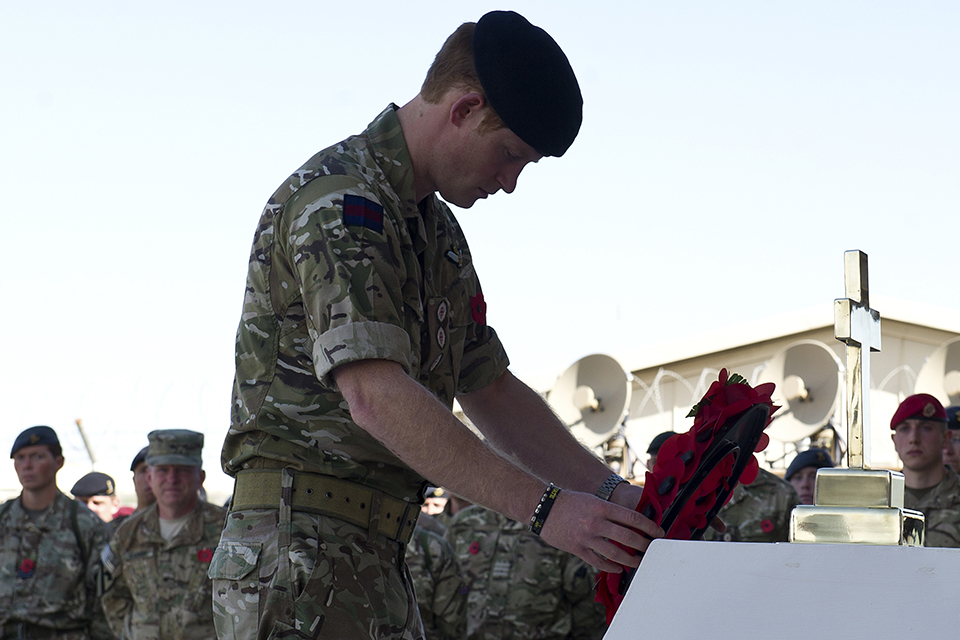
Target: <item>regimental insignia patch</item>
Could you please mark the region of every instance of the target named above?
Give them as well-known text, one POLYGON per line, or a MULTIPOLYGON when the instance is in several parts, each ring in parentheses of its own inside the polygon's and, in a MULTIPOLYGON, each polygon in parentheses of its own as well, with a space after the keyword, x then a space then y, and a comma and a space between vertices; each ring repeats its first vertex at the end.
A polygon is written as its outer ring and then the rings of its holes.
POLYGON ((345 224, 349 226, 361 226, 381 234, 383 230, 383 206, 378 203, 363 197, 354 195, 344 195, 343 215, 345 224))

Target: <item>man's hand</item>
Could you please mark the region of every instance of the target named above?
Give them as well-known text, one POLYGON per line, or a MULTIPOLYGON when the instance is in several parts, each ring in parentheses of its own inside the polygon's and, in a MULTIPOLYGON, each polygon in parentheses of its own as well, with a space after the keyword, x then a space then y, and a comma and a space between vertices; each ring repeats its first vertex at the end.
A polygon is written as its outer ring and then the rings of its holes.
POLYGON ((646 551, 651 539, 662 537, 664 532, 655 524, 635 511, 610 502, 606 502, 592 495, 570 491, 561 491, 546 520, 541 535, 549 544, 574 554, 598 569, 612 573, 619 573, 626 567, 637 568, 641 559, 613 543, 617 542, 636 551, 646 551))

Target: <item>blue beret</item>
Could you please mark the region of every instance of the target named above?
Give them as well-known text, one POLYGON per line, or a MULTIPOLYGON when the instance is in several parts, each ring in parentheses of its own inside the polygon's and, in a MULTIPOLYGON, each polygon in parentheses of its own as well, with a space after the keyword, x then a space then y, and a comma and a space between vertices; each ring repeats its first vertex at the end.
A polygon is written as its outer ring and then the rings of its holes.
POLYGON ((115 495, 115 483, 112 477, 106 474, 98 472, 92 472, 87 474, 77 481, 70 491, 71 494, 76 497, 86 497, 103 495, 108 496, 115 495))
POLYGON ((511 131, 543 156, 562 156, 576 138, 582 122, 582 97, 577 79, 565 54, 549 34, 513 11, 492 11, 480 18, 475 27, 472 44, 475 68, 483 90, 493 109, 511 131))
POLYGON ((48 426, 34 426, 23 431, 15 440, 11 453, 11 459, 15 456, 16 452, 25 447, 37 445, 52 445, 60 448, 60 442, 54 430, 48 426))
POLYGON ((146 457, 149 452, 149 445, 139 451, 136 455, 132 462, 130 469, 131 471, 135 471, 137 466, 146 461, 146 457))
POLYGON ((830 455, 826 450, 818 448, 811 448, 798 454, 793 460, 788 467, 784 477, 787 480, 802 469, 807 467, 824 468, 833 468, 835 465, 830 455))
POLYGON ((947 421, 947 427, 952 430, 960 430, 960 409, 960 405, 954 405, 946 409, 947 421))

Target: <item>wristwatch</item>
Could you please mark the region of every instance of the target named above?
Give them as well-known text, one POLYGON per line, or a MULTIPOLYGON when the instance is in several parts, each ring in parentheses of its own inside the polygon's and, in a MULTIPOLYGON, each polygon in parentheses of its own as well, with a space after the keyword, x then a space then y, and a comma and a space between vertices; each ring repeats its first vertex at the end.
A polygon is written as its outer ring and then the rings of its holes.
POLYGON ((603 483, 597 491, 596 496, 602 500, 609 501, 613 491, 622 483, 628 482, 616 473, 612 473, 603 483))

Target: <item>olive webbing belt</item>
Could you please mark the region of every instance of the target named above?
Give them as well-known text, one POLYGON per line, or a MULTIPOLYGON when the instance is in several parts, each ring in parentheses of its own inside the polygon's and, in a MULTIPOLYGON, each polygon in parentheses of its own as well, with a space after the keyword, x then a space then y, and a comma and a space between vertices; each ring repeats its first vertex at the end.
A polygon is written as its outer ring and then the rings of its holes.
POLYGON ((402 500, 360 484, 330 476, 276 469, 248 469, 237 472, 231 511, 254 509, 277 509, 281 506, 282 486, 282 473, 287 472, 293 474, 293 485, 289 505, 292 511, 313 513, 337 518, 367 529, 372 535, 379 534, 405 544, 411 540, 420 511, 419 505, 402 500))

